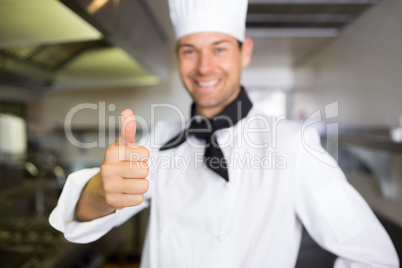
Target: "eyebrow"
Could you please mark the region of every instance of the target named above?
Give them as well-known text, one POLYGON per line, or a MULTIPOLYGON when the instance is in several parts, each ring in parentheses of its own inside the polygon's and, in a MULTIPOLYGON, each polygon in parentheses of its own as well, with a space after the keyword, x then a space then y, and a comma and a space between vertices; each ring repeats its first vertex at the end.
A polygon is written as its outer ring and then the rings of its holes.
POLYGON ((186 47, 196 47, 194 45, 188 44, 179 44, 178 43, 177 48, 186 47))
MULTIPOLYGON (((194 48, 195 46, 191 44, 183 43, 185 44, 178 44, 177 48, 180 49, 178 48, 185 47, 189 47, 194 48)), ((227 43, 231 43, 230 42, 229 40, 221 40, 219 41, 213 42, 212 45, 216 45, 227 42, 227 43)))
POLYGON ((226 43, 224 42, 232 43, 228 40, 220 40, 222 41, 217 41, 212 44, 215 45, 222 43, 226 43))

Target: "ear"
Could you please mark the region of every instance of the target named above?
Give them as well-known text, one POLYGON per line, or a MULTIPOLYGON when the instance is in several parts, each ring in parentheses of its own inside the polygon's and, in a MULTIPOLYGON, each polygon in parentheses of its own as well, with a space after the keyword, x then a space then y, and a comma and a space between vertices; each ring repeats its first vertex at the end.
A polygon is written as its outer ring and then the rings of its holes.
POLYGON ((242 45, 241 53, 242 61, 242 67, 246 67, 250 64, 253 50, 254 46, 253 40, 249 37, 248 38, 247 36, 242 45))

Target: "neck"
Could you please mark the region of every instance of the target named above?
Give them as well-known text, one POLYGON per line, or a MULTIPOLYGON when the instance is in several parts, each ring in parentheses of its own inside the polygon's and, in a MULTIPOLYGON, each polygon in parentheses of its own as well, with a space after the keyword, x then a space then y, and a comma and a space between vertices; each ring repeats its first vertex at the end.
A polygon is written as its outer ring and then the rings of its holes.
POLYGON ((228 106, 231 103, 237 98, 239 94, 241 89, 240 84, 238 88, 224 103, 221 104, 221 105, 210 107, 202 107, 198 105, 196 105, 196 113, 201 116, 203 116, 209 119, 211 119, 213 118, 223 111, 227 105, 228 106))
POLYGON ((206 107, 208 108, 199 107, 197 104, 196 109, 196 113, 201 116, 203 116, 209 119, 211 119, 213 118, 221 112, 224 108, 218 107, 206 107))

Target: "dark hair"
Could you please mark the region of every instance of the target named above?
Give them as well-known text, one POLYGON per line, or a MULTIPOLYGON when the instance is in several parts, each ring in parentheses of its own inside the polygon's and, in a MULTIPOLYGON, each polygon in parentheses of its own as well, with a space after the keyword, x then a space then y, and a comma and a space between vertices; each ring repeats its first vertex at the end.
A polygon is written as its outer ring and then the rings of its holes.
POLYGON ((238 41, 238 45, 240 50, 242 49, 242 45, 244 43, 238 40, 236 41, 238 41))

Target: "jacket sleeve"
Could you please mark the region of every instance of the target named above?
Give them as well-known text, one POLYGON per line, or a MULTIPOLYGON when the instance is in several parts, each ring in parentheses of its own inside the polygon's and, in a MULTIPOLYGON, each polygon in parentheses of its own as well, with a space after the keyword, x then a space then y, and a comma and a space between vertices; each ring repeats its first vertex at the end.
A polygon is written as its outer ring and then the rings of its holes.
POLYGON ((87 222, 79 222, 74 219, 74 213, 76 205, 80 197, 82 189, 91 178, 99 172, 99 168, 95 168, 91 169, 84 169, 70 174, 66 181, 66 183, 60 196, 57 205, 51 213, 49 219, 50 224, 56 229, 64 233, 65 238, 70 242, 79 243, 88 243, 98 239, 104 235, 114 227, 120 225, 149 205, 149 198, 146 193, 143 203, 138 206, 126 208, 119 210, 112 214, 87 222))
POLYGON ((347 181, 343 173, 337 165, 334 159, 327 154, 320 144, 319 137, 315 131, 303 133, 302 140, 298 153, 297 160, 298 164, 295 170, 298 186, 297 198, 295 204, 297 215, 312 238, 322 247, 338 256, 334 268, 359 267, 399 267, 399 260, 395 249, 387 233, 364 199, 360 195, 347 181))

